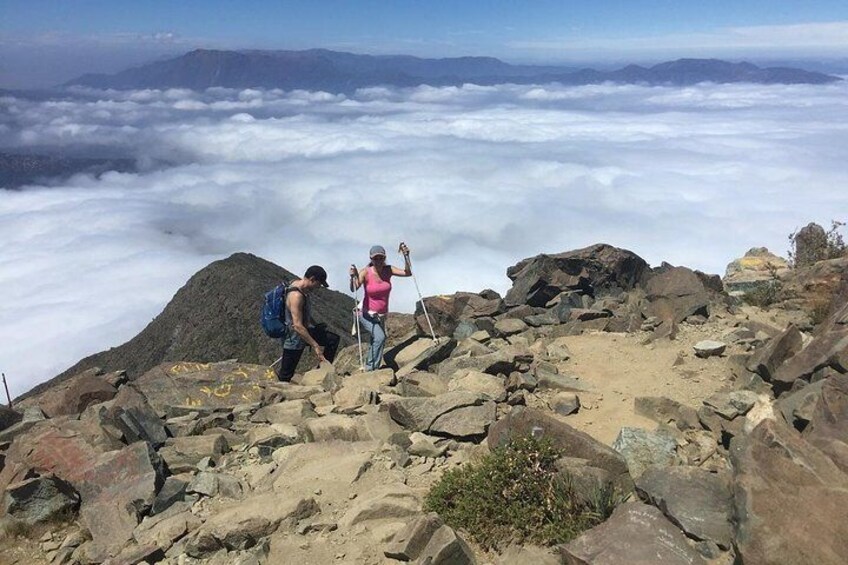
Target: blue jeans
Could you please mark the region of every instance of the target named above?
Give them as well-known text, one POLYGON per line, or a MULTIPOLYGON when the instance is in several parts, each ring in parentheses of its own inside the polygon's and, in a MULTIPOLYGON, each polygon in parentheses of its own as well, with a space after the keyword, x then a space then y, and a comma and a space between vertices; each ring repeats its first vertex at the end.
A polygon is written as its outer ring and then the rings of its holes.
POLYGON ((371 341, 370 346, 366 360, 366 370, 376 370, 380 368, 386 337, 384 322, 381 322, 378 318, 369 316, 366 312, 361 314, 360 319, 361 326, 371 334, 371 341))

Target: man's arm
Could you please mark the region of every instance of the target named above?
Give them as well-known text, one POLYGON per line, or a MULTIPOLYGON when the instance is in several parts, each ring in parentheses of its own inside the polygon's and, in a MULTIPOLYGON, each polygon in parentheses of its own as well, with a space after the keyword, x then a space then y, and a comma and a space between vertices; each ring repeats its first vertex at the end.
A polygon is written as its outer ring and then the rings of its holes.
POLYGON ((301 292, 297 291, 292 291, 288 293, 286 298, 292 318, 292 329, 307 343, 313 348, 320 361, 324 361, 323 348, 311 335, 303 320, 303 312, 304 298, 301 292))

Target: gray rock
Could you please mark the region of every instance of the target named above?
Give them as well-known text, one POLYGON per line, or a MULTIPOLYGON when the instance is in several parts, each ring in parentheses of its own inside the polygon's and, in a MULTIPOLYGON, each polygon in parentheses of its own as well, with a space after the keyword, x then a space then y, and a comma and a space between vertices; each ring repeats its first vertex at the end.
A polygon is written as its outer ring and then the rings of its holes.
POLYGON ((351 506, 340 521, 340 526, 348 529, 353 526, 367 521, 404 518, 419 514, 421 505, 420 500, 411 488, 401 483, 395 483, 379 487, 372 492, 368 496, 357 499, 351 506))
POLYGON ((790 324, 781 334, 774 338, 766 345, 755 352, 747 364, 748 370, 758 374, 766 381, 771 381, 775 373, 779 367, 803 348, 803 336, 796 326, 790 324))
POLYGON ((255 423, 288 424, 297 426, 307 419, 317 417, 312 405, 308 400, 291 400, 266 406, 260 409, 250 417, 250 421, 255 423))
POLYGON ((579 396, 571 392, 561 392, 556 394, 550 403, 552 408, 555 413, 565 416, 576 413, 581 407, 579 396))
POLYGON ((712 473, 696 467, 650 467, 636 481, 636 488, 641 497, 660 509, 668 518, 688 535, 696 540, 711 541, 726 550, 730 548, 733 541, 733 527, 731 522, 733 515, 733 497, 731 489, 731 478, 728 473, 712 473))
POLYGON ((498 320, 495 324, 495 332, 502 337, 506 337, 523 332, 528 329, 527 323, 519 319, 508 319, 510 318, 498 320))
POLYGON ((480 405, 461 407, 441 415, 433 422, 428 431, 433 435, 471 440, 485 436, 489 427, 496 420, 496 404, 490 400, 480 405))
POLYGON ((51 521, 55 519, 71 519, 78 509, 80 502, 80 497, 70 484, 52 475, 46 475, 10 484, 6 489, 3 498, 3 505, 5 514, 20 523, 30 526, 51 521))
POLYGON ((412 561, 418 559, 435 532, 445 524, 436 512, 430 512, 410 522, 393 536, 384 552, 386 557, 402 561, 412 561))
POLYGON ((842 563, 848 552, 848 523, 845 519, 845 510, 848 506, 848 475, 825 454, 803 438, 782 420, 764 419, 749 434, 735 437, 730 446, 730 454, 733 465, 736 526, 736 546, 740 560, 745 563, 842 563))
POLYGON ((651 419, 661 424, 667 424, 674 423, 679 430, 696 429, 700 429, 700 424, 697 413, 695 409, 668 398, 662 397, 636 397, 634 400, 634 406, 636 413, 651 419))
POLYGON ((452 339, 442 338, 434 344, 430 346, 411 361, 402 367, 397 372, 397 378, 402 378, 417 370, 426 370, 432 365, 434 365, 448 358, 458 343, 452 339))
POLYGON ((218 494, 218 474, 210 472, 199 472, 192 480, 186 489, 186 492, 190 494, 198 494, 209 497, 214 496, 218 494))
POLYGON ((617 508, 607 521, 591 529, 575 540, 559 547, 564 565, 602 565, 625 564, 703 565, 707 563, 687 541, 686 536, 675 526, 655 507, 634 501, 625 503, 617 508))
POLYGON ((661 432, 652 432, 640 428, 624 427, 620 431, 612 446, 626 461, 630 474, 635 478, 639 477, 648 467, 656 465, 661 466, 669 466, 676 463, 676 449, 677 445, 675 439, 661 432))
POLYGON ((442 415, 464 407, 480 406, 487 400, 480 394, 462 391, 446 393, 432 398, 402 398, 388 404, 389 413, 393 420, 405 428, 414 431, 425 432, 429 431, 434 422, 442 415))
POLYGON ((713 340, 703 340, 696 343, 693 348, 696 356, 703 358, 706 358, 714 356, 720 356, 725 350, 727 346, 725 343, 713 340))
POLYGON ((466 542, 459 537, 453 529, 446 525, 442 525, 434 533, 420 555, 419 562, 423 564, 434 565, 476 565, 476 560, 473 552, 466 542))
POLYGON ((213 435, 193 436, 173 438, 167 441, 165 446, 158 451, 160 455, 172 473, 179 473, 194 470, 202 458, 209 457, 216 461, 221 455, 230 449, 222 434, 213 435))
POLYGON ((157 494, 152 505, 151 514, 153 515, 161 513, 165 511, 175 503, 184 499, 188 482, 180 478, 173 476, 166 478, 161 488, 157 494))
POLYGON ((472 370, 470 371, 460 371, 452 377, 448 384, 448 391, 464 391, 481 394, 492 400, 500 402, 506 399, 506 390, 504 378, 472 370))

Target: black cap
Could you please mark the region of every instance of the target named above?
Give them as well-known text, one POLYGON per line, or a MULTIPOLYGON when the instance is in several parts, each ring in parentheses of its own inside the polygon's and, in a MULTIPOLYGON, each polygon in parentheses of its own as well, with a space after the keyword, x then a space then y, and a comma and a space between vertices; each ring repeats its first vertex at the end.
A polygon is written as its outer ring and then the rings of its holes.
POLYGON ((312 265, 307 269, 305 273, 304 278, 308 278, 316 280, 321 283, 322 287, 328 287, 327 278, 327 274, 324 268, 320 266, 316 265, 312 265))

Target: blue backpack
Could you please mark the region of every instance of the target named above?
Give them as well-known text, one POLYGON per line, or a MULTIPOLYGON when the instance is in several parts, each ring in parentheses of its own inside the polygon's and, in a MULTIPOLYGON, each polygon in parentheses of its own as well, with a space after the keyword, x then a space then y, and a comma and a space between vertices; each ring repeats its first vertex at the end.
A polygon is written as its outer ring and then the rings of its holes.
POLYGON ((277 286, 272 290, 265 294, 261 314, 261 322, 263 329, 268 336, 272 338, 281 338, 285 336, 287 329, 285 321, 285 307, 286 294, 288 287, 288 283, 284 283, 277 286))

